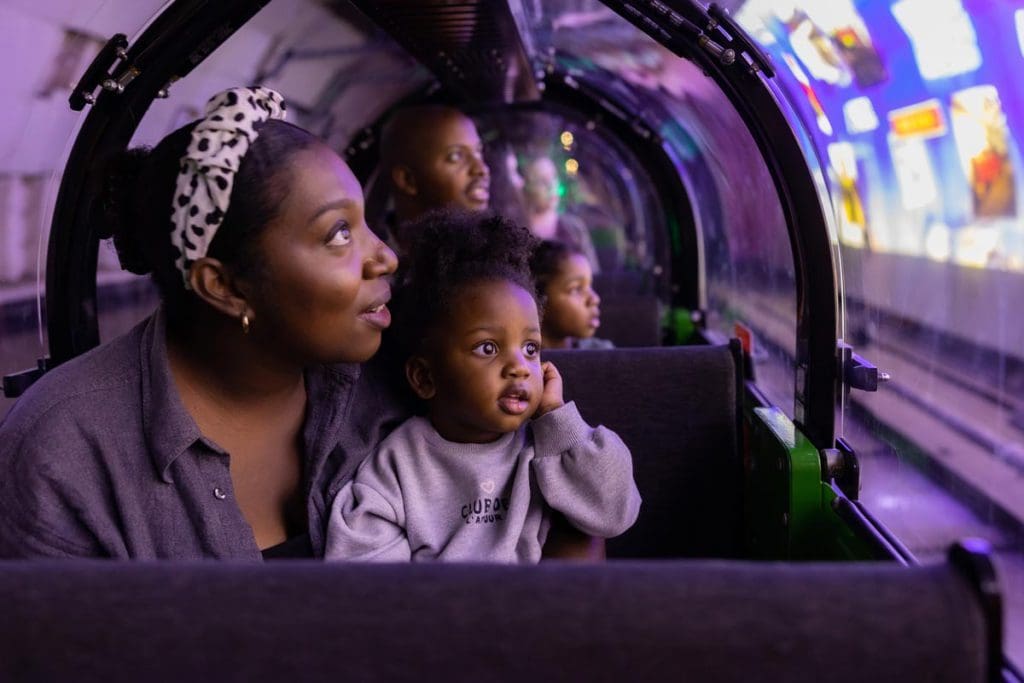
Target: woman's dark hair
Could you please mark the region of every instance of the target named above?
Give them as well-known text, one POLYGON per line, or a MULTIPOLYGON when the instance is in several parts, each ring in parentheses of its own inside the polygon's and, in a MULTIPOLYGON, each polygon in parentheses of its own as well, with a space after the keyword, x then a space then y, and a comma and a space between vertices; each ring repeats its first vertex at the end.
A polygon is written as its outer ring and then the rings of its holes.
POLYGON ((546 297, 547 287, 569 257, 573 255, 584 255, 580 249, 565 242, 554 240, 544 240, 537 245, 531 257, 530 265, 538 298, 543 302, 546 297))
POLYGON ((435 326, 449 313, 458 294, 469 284, 481 281, 509 281, 518 285, 536 298, 529 262, 537 241, 528 228, 493 213, 450 209, 431 211, 406 227, 412 237, 411 248, 400 264, 391 306, 394 311, 394 324, 385 334, 386 343, 397 362, 402 362, 416 352, 435 326))
MULTIPOLYGON (((152 273, 170 320, 180 320, 191 294, 184 287, 182 274, 177 270, 170 238, 172 230, 172 203, 181 157, 185 154, 194 126, 193 122, 169 134, 155 148, 139 147, 122 152, 108 161, 101 175, 103 183, 100 194, 104 226, 100 238, 112 237, 122 268, 140 275, 152 273)), ((258 135, 243 158, 235 176, 228 210, 207 254, 232 266, 240 275, 258 272, 262 264, 256 245, 259 234, 275 216, 287 190, 283 171, 293 155, 318 143, 319 139, 303 129, 283 121, 272 119, 256 125, 258 135)))

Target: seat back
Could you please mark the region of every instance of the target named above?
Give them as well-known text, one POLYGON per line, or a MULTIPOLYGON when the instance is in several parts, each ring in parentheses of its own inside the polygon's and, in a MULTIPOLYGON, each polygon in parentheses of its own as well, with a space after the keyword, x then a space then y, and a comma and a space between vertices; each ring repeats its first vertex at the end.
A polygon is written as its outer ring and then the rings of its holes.
POLYGON ((643 500, 638 522, 622 536, 608 541, 607 550, 610 557, 739 557, 742 553, 742 466, 739 448, 739 404, 737 350, 729 345, 596 350, 544 351, 542 358, 553 362, 563 375, 565 400, 575 400, 585 420, 594 425, 603 424, 618 433, 632 451, 635 478, 643 500))
POLYGON ((601 305, 601 325, 597 333, 598 337, 611 340, 618 347, 636 347, 659 346, 662 342, 661 315, 661 305, 659 299, 653 294, 632 294, 603 297, 601 305))
POLYGON ((969 583, 946 564, 908 569, 891 563, 808 565, 703 560, 618 562, 599 565, 554 562, 533 566, 465 565, 378 565, 284 561, 264 565, 231 563, 0 562, 0 680, 93 682, 142 681, 304 682, 371 681, 708 681, 738 683, 749 681, 981 683, 985 676, 987 627, 980 602, 969 583))

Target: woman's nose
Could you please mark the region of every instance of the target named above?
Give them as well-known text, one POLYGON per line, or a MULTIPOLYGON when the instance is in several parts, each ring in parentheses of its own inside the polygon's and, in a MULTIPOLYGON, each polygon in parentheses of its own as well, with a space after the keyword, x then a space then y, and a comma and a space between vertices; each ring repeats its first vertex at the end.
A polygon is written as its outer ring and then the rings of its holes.
POLYGON ((372 237, 373 243, 369 245, 371 257, 364 262, 364 274, 368 280, 381 277, 392 274, 396 270, 398 262, 396 254, 388 245, 367 229, 367 231, 372 237))

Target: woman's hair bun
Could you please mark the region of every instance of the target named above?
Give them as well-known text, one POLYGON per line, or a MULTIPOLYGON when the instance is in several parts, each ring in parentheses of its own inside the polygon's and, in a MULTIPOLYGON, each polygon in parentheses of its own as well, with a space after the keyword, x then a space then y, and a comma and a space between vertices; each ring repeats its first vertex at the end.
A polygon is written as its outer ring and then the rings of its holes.
POLYGON ((139 210, 148 194, 143 177, 149 159, 152 153, 150 148, 138 147, 119 153, 107 162, 102 171, 103 185, 100 196, 102 215, 99 231, 100 239, 112 238, 122 268, 135 274, 144 275, 152 271, 152 265, 147 257, 145 228, 148 222, 139 210))

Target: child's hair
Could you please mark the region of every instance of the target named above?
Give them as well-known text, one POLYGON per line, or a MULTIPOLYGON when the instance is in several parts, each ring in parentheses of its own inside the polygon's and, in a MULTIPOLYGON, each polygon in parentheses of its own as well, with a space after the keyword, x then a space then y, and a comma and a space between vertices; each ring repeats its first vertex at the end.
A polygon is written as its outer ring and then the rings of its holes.
POLYGON ((396 277, 396 286, 391 306, 395 322, 385 335, 390 353, 397 354, 400 362, 417 352, 438 323, 450 310, 458 294, 466 285, 481 281, 509 281, 521 287, 537 299, 530 267, 530 259, 538 241, 527 228, 492 212, 476 212, 458 209, 441 209, 429 212, 406 227, 412 237, 411 248, 404 257, 396 277))
POLYGON ((554 240, 544 240, 536 246, 532 255, 530 265, 535 287, 539 300, 543 303, 546 299, 547 287, 569 257, 573 255, 585 256, 581 250, 576 247, 565 242, 554 240))

